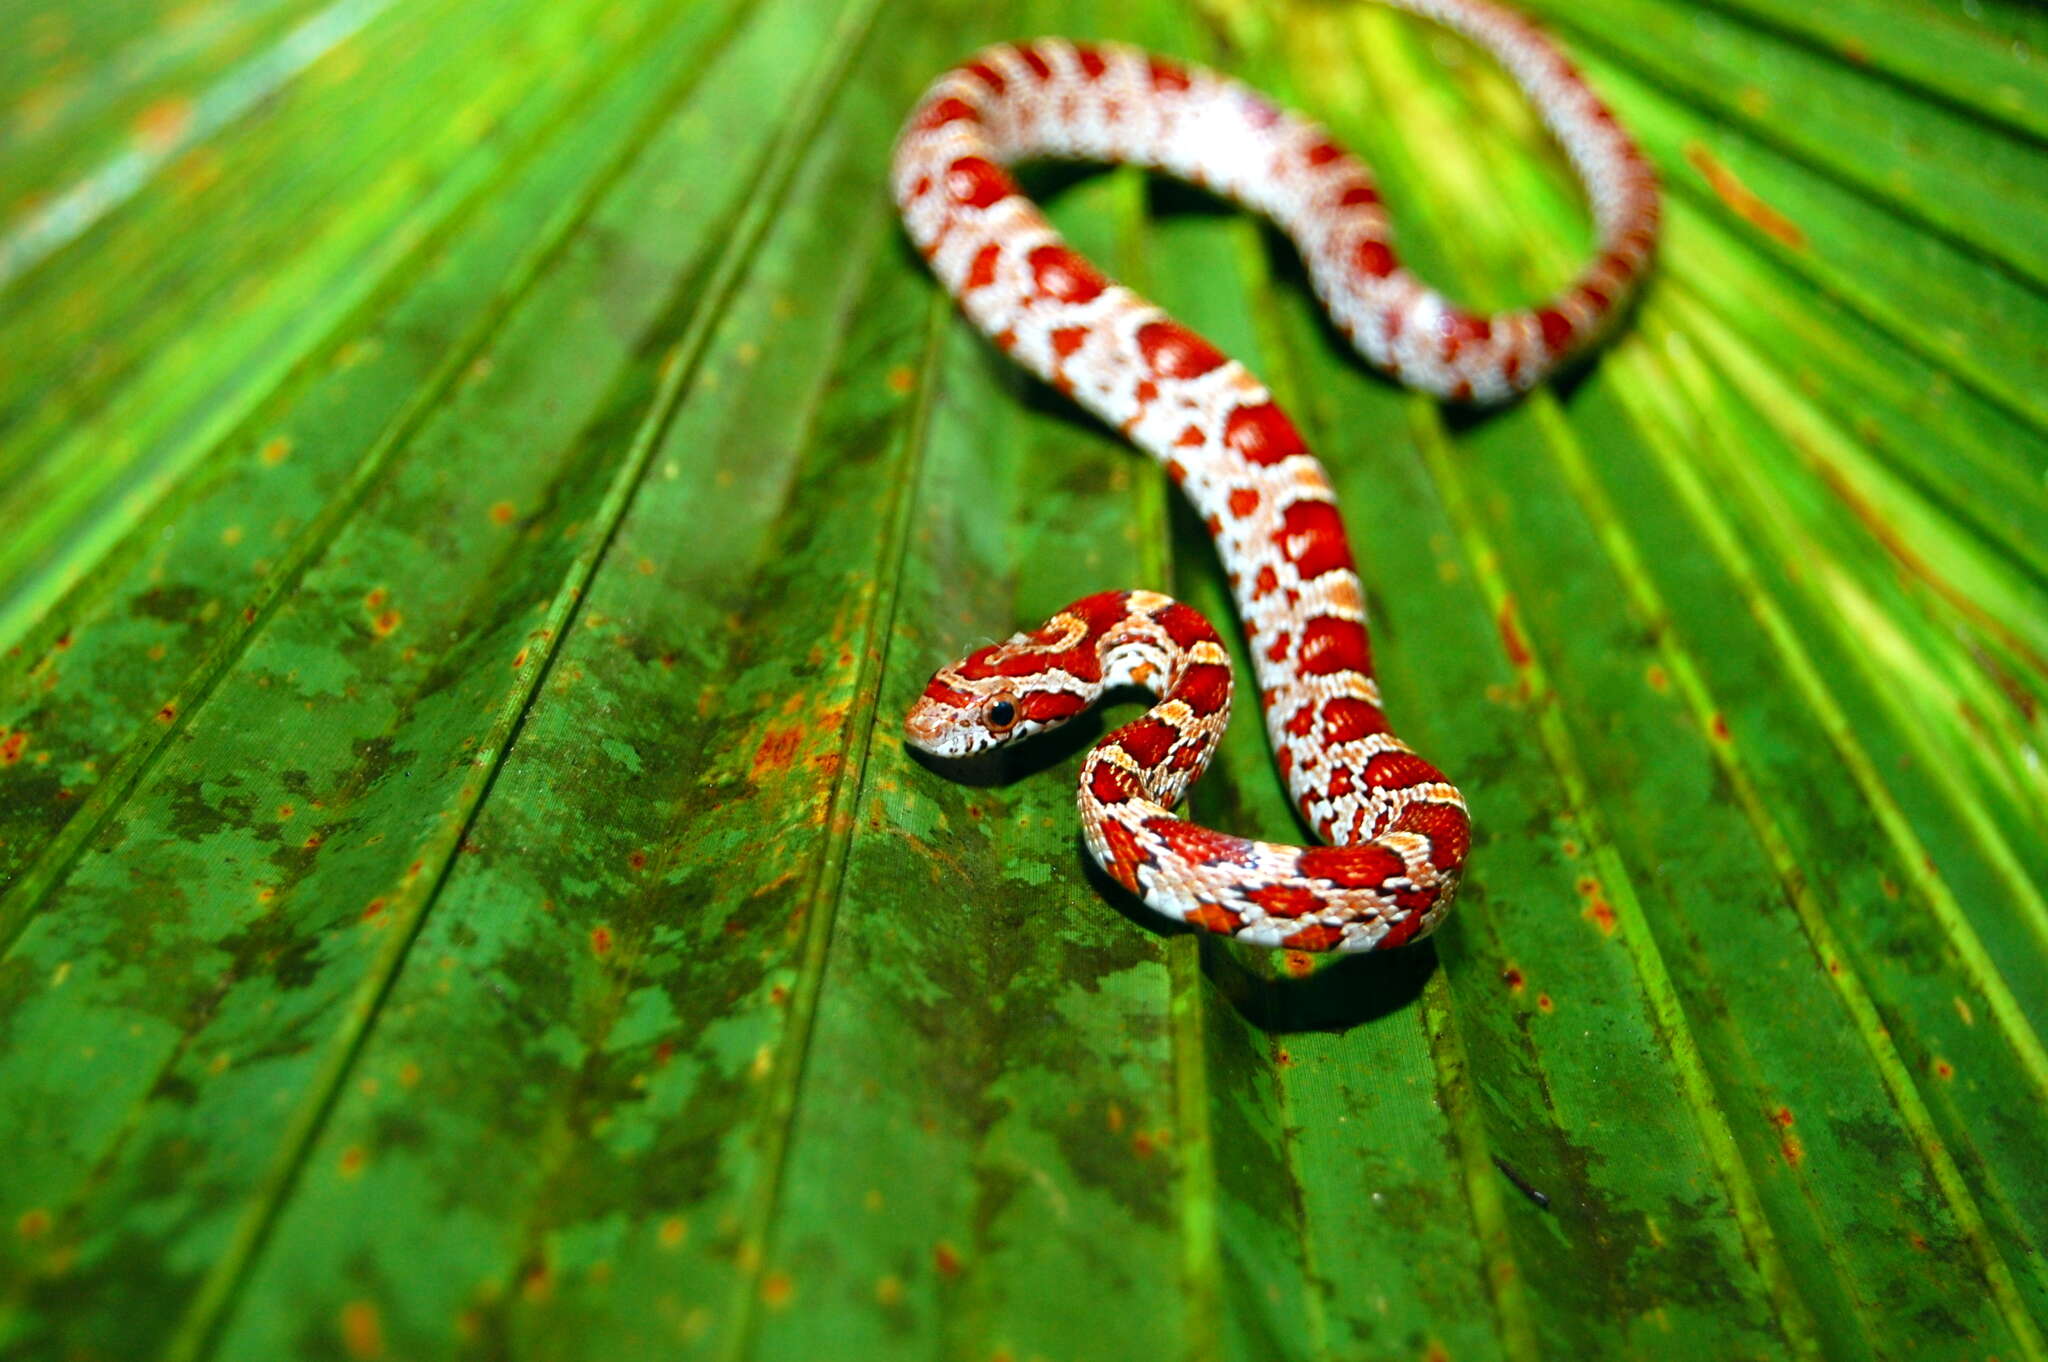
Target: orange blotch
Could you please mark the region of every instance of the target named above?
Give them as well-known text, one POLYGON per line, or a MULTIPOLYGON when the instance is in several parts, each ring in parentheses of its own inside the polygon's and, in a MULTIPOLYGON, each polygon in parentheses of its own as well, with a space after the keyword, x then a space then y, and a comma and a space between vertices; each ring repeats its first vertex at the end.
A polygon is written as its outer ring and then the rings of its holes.
POLYGON ((1250 891, 1246 896, 1255 904, 1272 916, 1290 918, 1300 917, 1314 911, 1320 902, 1318 896, 1306 887, 1296 885, 1272 884, 1250 891))
POLYGON ((293 441, 287 437, 277 436, 266 442, 259 451, 259 457, 265 465, 274 467, 282 463, 290 454, 293 448, 293 441))
POLYGON ((1539 993, 1537 1000, 1537 1005, 1540 1011, 1547 1013, 1553 1012, 1555 1007, 1554 1002, 1547 993, 1539 993))
POLYGON ((493 504, 489 509, 488 513, 491 520, 498 525, 508 525, 515 519, 517 512, 513 503, 501 500, 493 504))
POLYGON ((1787 1134, 1781 1142, 1781 1155, 1789 1166, 1797 1167, 1803 1162, 1805 1155, 1803 1145, 1796 1136, 1787 1134))
POLYGON ((1108 873, 1127 889, 1133 892, 1138 892, 1137 867, 1143 856, 1132 833, 1118 821, 1108 820, 1102 824, 1102 835, 1109 852, 1108 873))
POLYGON ((1511 664, 1518 668, 1527 667, 1534 659, 1520 630, 1514 607, 1514 600, 1511 594, 1503 600, 1497 622, 1504 646, 1511 664))
POLYGON ((16 1226, 18 1235, 25 1240, 33 1240, 41 1237, 49 1231, 52 1222, 49 1212, 42 1208, 33 1208, 23 1213, 18 1219, 16 1226))
POLYGON ((360 1173, 366 1162, 366 1153, 361 1147, 352 1145, 343 1150, 339 1160, 339 1171, 343 1176, 352 1177, 360 1173))
POLYGON ((380 1315, 376 1306, 370 1302, 357 1300, 346 1304, 340 1312, 339 1323, 343 1344, 351 1357, 362 1359, 376 1359, 384 1356, 385 1344, 380 1315))
POLYGON ((379 637, 387 637, 396 631, 402 622, 402 614, 394 609, 387 609, 376 616, 372 623, 372 631, 379 637))
POLYGON ((1184 918, 1187 923, 1214 933, 1227 935, 1235 932, 1241 924, 1239 917, 1228 909, 1212 904, 1201 904, 1189 911, 1184 918))
POLYGON ((1713 715, 1710 724, 1710 731, 1714 740, 1723 743, 1731 741, 1731 733, 1725 718, 1720 712, 1716 711, 1713 715))
POLYGON ((764 774, 785 769, 790 765, 802 737, 802 728, 799 724, 785 727, 770 727, 761 740, 752 759, 753 778, 758 781, 764 774))
POLYGON ((1951 1063, 1942 1059, 1937 1059, 1934 1064, 1934 1072, 1939 1079, 1946 1081, 1953 1079, 1956 1071, 1951 1063))
POLYGON ((13 766, 19 762, 26 749, 28 741, 28 733, 21 731, 0 730, 0 766, 13 766))
POLYGON ((162 150, 176 143, 190 126, 194 110, 193 101, 183 96, 172 96, 155 102, 144 108, 134 121, 133 130, 137 139, 153 150, 162 150))
POLYGON ((962 1263, 958 1252, 948 1240, 940 1240, 933 1247, 933 1260, 936 1270, 943 1276, 949 1278, 957 1277, 962 1269, 962 1263))
POLYGON ((1716 195, 1735 213, 1772 238, 1794 249, 1804 249, 1808 240, 1802 230, 1752 191, 1727 167, 1721 163, 1699 141, 1688 142, 1684 150, 1685 158, 1705 180, 1716 195))
POLYGON ((1595 898, 1584 911, 1582 915, 1595 924, 1604 935, 1610 936, 1614 933, 1617 923, 1617 915, 1611 905, 1604 898, 1595 898))
POLYGON ((763 1279, 760 1290, 763 1302, 773 1308, 784 1308, 793 1300, 794 1291, 792 1279, 785 1273, 770 1273, 763 1279))
POLYGON ((608 926, 600 925, 592 929, 590 936, 590 943, 593 953, 599 957, 603 957, 609 954, 613 947, 614 941, 613 935, 608 926))
POLYGON ((1322 924, 1311 924, 1296 931, 1289 939, 1292 950, 1296 952, 1325 952, 1342 940, 1342 932, 1337 928, 1322 924))

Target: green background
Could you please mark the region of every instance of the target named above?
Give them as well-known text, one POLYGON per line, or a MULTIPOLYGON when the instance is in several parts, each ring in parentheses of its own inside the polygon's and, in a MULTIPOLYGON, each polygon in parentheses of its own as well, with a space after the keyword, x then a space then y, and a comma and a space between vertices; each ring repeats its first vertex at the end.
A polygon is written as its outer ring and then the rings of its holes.
MULTIPOLYGON (((954 784, 906 756, 896 718, 936 663, 1098 588, 1164 586, 1228 618, 1213 556, 1152 465, 1016 372, 956 318, 901 236, 882 184, 892 132, 926 80, 983 41, 1043 32, 1122 37, 1232 70, 1326 120, 1378 168, 1415 267, 1480 307, 1531 300, 1568 277, 1590 236, 1570 178, 1499 71, 1441 32, 1374 6, 837 0, 109 0, 5 5, 0 101, 0 1353, 12 1358, 1455 1359, 1591 1357, 2048 1359, 2048 769, 2048 16, 1999 1, 1539 0, 1662 170, 1669 192, 1660 270, 1630 324, 1584 373, 1493 416, 1442 409, 1369 373, 1321 325, 1287 246, 1241 213, 1125 170, 1026 176, 1080 246, 1252 365, 1294 407, 1346 498, 1395 724, 1469 792, 1478 838, 1461 905, 1429 946, 1317 968, 1159 929, 1085 871, 1071 805, 1079 742, 1051 743, 998 784, 954 784)), ((1252 710, 1244 706, 1194 813, 1244 834, 1298 837, 1252 710)))

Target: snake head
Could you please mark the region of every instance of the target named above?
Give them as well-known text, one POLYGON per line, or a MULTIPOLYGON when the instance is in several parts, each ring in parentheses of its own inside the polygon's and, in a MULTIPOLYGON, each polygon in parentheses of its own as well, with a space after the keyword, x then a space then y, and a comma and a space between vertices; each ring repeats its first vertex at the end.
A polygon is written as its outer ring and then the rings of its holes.
POLYGON ((980 649, 957 664, 940 669, 907 712, 904 728, 907 743, 920 751, 942 758, 966 758, 990 751, 1051 728, 1087 707, 1085 699, 1048 686, 1048 677, 1021 675, 1025 663, 1037 672, 1044 664, 1035 656, 1044 646, 1035 636, 1021 634, 1003 643, 980 649), (1019 664, 1006 669, 1005 662, 1019 664))

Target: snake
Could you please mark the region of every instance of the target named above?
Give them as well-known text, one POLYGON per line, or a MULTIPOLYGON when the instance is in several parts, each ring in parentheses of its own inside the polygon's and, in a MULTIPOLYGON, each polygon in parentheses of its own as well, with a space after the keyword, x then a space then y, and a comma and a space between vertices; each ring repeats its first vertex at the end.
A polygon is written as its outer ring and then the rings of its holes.
POLYGON ((1661 203, 1654 169, 1566 55, 1528 19, 1483 0, 1390 0, 1471 39, 1514 78, 1577 174, 1598 234, 1593 257, 1563 291, 1535 307, 1484 315, 1465 310, 1406 270, 1395 253, 1384 203, 1369 169, 1323 128, 1226 75, 1127 45, 1044 38, 989 47, 936 79, 913 109, 895 145, 890 182, 908 236, 965 316, 1001 350, 1157 460, 1206 525, 1226 574, 1254 669, 1274 760, 1318 846, 1252 840, 1203 827, 1175 811, 1213 757, 1231 711, 1229 650, 1195 608, 1153 590, 1108 590, 1072 603, 1041 624, 940 668, 904 716, 904 741, 936 759, 970 758, 1060 726, 1120 689, 1142 688, 1156 703, 1091 747, 1076 791, 1083 841, 1106 874, 1164 917, 1265 948, 1356 953, 1405 945, 1433 932, 1453 900, 1473 842, 1466 800, 1443 773, 1391 733, 1374 673, 1363 591, 1333 485, 1296 424, 1245 366, 1071 249, 1009 172, 1020 161, 1050 159, 1134 165, 1181 179, 1270 219, 1298 249, 1317 300, 1354 349, 1396 381, 1451 403, 1501 404, 1539 384, 1592 346, 1623 311, 1654 259, 1661 203))

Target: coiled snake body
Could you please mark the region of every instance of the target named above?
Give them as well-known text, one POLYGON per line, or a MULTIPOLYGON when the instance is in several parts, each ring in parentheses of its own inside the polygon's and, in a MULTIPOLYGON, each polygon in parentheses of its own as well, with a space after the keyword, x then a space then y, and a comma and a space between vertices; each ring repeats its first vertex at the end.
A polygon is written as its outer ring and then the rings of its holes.
POLYGON ((969 318, 1009 354, 1157 458, 1205 520, 1226 570, 1250 647, 1275 758, 1303 815, 1328 846, 1305 848, 1247 840, 1201 828, 1171 812, 1211 757, 1227 718, 1231 685, 1227 656, 1211 627, 1191 608, 1150 591, 1110 592, 1080 600, 1043 625, 939 670, 906 719, 907 740, 936 756, 965 756, 1063 723, 1117 685, 1148 686, 1160 703, 1095 746, 1084 766, 1077 797, 1088 847, 1107 872, 1163 915, 1261 945, 1356 952, 1405 943, 1431 931, 1449 905, 1471 842, 1466 806, 1458 790, 1389 731, 1373 675, 1360 583, 1329 479, 1273 396, 1238 363, 1070 250, 1002 167, 1041 156, 1153 167, 1223 194, 1271 218, 1295 241, 1329 316, 1366 358, 1403 382, 1449 399, 1494 402, 1531 387, 1592 341, 1638 282, 1654 249, 1659 209, 1654 176, 1630 140, 1560 52, 1525 19, 1480 0, 1397 0, 1488 48, 1524 88, 1584 182, 1600 237, 1599 255, 1560 296, 1538 308, 1482 317, 1461 310, 1399 266, 1369 171, 1322 130, 1231 79, 1126 47, 1050 40, 991 48, 936 80, 897 143, 892 185, 910 235, 969 318))

